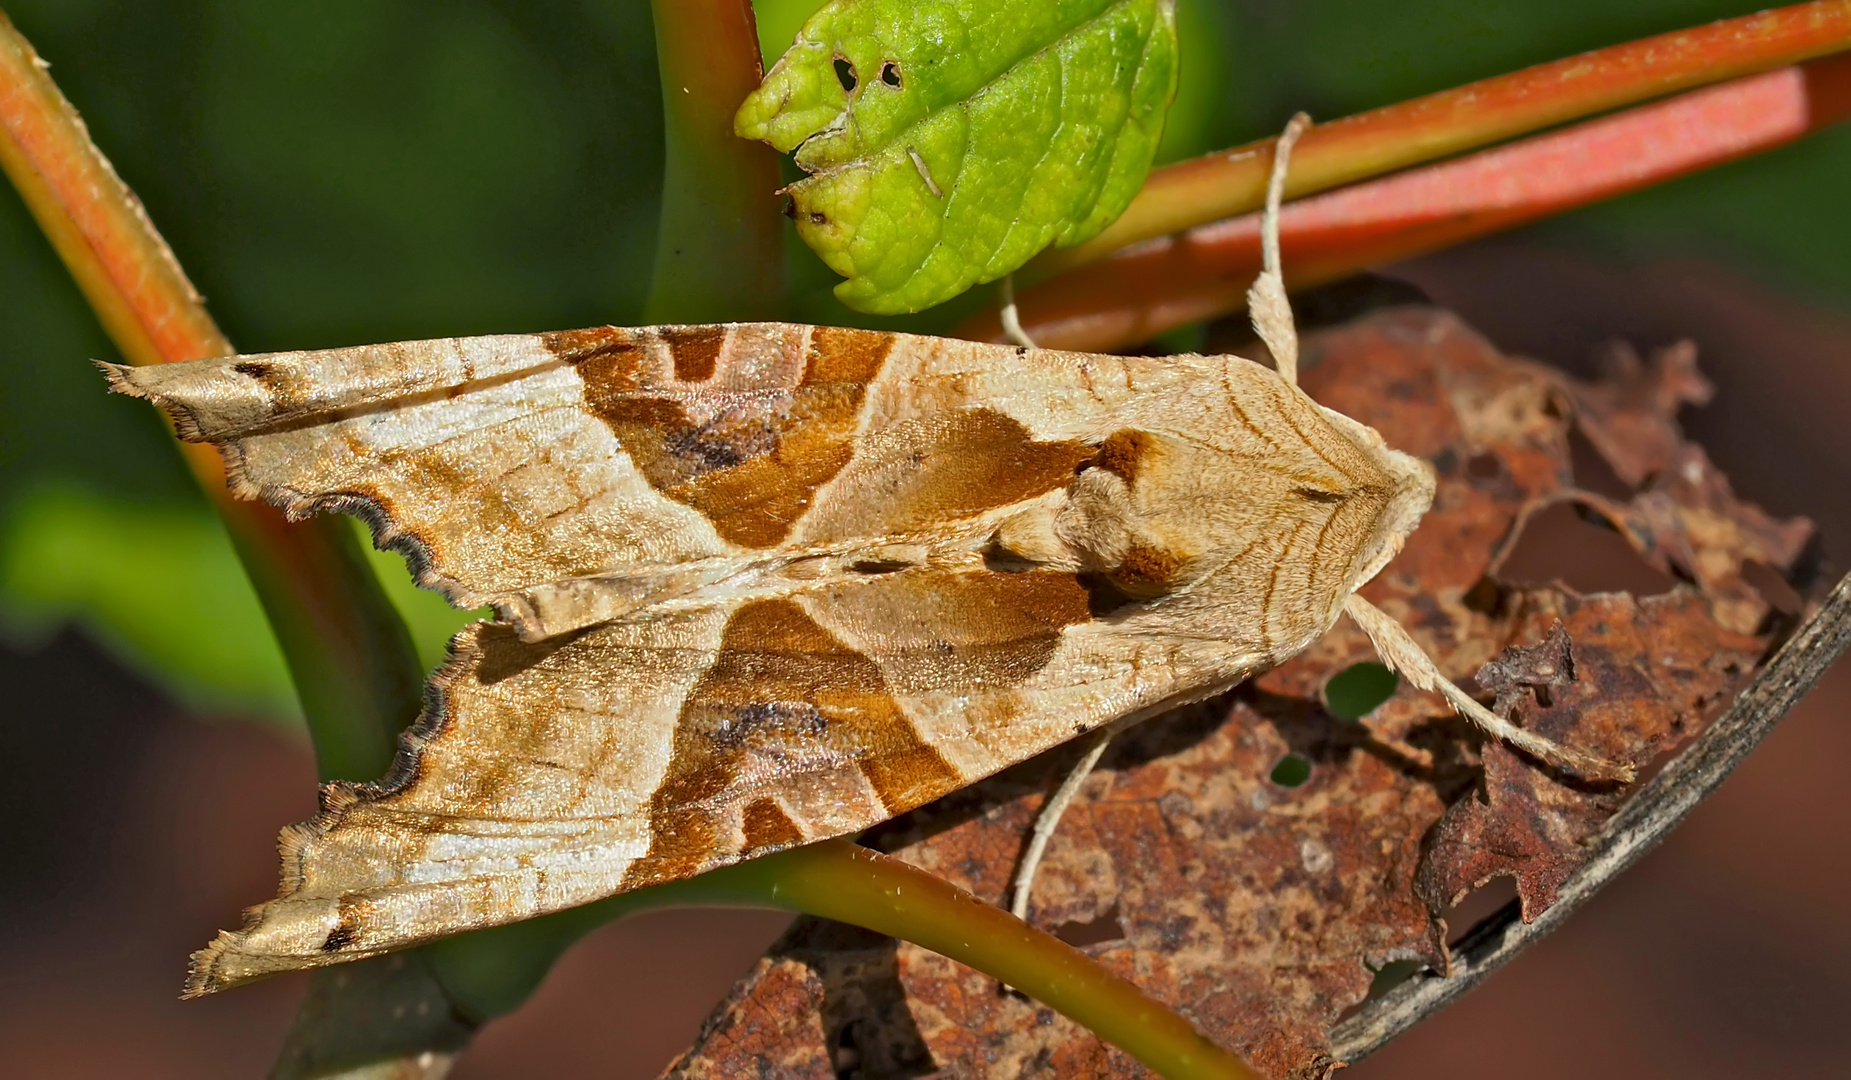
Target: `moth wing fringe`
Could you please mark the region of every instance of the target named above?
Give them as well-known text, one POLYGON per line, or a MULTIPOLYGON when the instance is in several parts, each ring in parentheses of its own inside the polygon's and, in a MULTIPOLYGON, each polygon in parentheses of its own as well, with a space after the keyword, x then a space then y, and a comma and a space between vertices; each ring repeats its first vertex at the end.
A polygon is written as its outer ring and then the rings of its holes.
MULTIPOLYGON (((237 499, 264 503, 281 511, 289 521, 301 521, 320 513, 346 513, 366 523, 375 548, 404 556, 416 585, 438 593, 454 606, 464 610, 485 606, 491 600, 464 587, 459 581, 436 572, 432 550, 416 533, 403 529, 380 502, 356 491, 312 493, 281 485, 264 486, 251 478, 246 459, 245 441, 265 434, 263 429, 229 430, 208 435, 194 408, 180 396, 154 387, 156 371, 164 374, 175 365, 140 367, 98 361, 112 391, 151 402, 167 416, 182 442, 214 444, 222 454, 228 491, 237 499)), ((340 409, 327 410, 328 423, 339 418, 340 409)), ((238 357, 195 363, 228 364, 238 357)))
POLYGON ((110 391, 138 399, 150 401, 168 417, 174 428, 178 438, 185 442, 195 443, 207 441, 203 428, 195 413, 183 403, 170 396, 143 386, 136 376, 141 369, 133 365, 119 364, 102 361, 94 361, 104 374, 110 391))
MULTIPOLYGON (((309 820, 284 826, 277 837, 280 877, 277 898, 244 909, 242 926, 236 931, 221 930, 210 943, 190 956, 182 998, 193 998, 223 990, 261 976, 227 976, 220 971, 227 954, 241 954, 251 931, 258 927, 273 904, 289 899, 305 887, 305 864, 311 845, 329 835, 354 807, 404 792, 416 781, 422 751, 441 734, 448 720, 444 690, 468 670, 481 654, 472 629, 467 627, 451 639, 449 656, 425 684, 425 704, 416 720, 400 733, 393 763, 385 775, 376 781, 357 782, 338 780, 321 785, 318 812, 309 820)), ((390 949, 349 949, 300 957, 298 965, 277 964, 275 972, 362 959, 390 949)), ((410 947, 418 942, 405 942, 403 947, 410 947)))

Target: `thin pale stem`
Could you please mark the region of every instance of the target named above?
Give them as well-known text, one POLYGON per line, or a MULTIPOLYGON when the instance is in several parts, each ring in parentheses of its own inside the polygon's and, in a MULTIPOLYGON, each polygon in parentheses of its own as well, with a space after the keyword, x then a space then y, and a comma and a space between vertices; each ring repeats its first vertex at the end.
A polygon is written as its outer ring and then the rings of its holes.
POLYGON ((1086 738, 1083 752, 1054 793, 1050 795, 1039 813, 1013 882, 1010 912, 1018 919, 1027 922, 1033 884, 1049 844, 1068 808, 1077 800, 1085 780, 1093 772, 1115 735, 1116 727, 1108 726, 1097 730, 1086 738))

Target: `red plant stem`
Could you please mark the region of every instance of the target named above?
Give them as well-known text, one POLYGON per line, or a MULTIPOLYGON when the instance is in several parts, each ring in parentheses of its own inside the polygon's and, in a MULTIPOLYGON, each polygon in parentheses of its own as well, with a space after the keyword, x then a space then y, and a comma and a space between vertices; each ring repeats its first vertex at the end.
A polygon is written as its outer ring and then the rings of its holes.
MULTIPOLYGON (((1288 284, 1300 288, 1340 278, 1362 269, 1433 251, 1779 146, 1851 116, 1851 54, 1736 80, 1495 149, 1292 203, 1280 215, 1283 262, 1288 284)), ((1044 347, 1104 351, 1131 346, 1171 328, 1239 310, 1260 264, 1258 216, 1251 214, 1150 242, 1026 290, 1018 298, 1020 316, 1029 336, 1044 347)), ((992 311, 968 322, 957 332, 977 340, 1004 341, 998 319, 992 311)))
MULTIPOLYGON (((1851 0, 1818 0, 1605 48, 1318 125, 1295 148, 1287 198, 1307 195, 1660 96, 1812 58, 1851 47, 1851 0)), ((1024 268, 1023 279, 1032 282, 1104 257, 1119 248, 1259 208, 1263 200, 1275 139, 1268 139, 1156 170, 1121 219, 1092 240, 1069 250, 1048 252, 1024 268)))
MULTIPOLYGON (((222 516, 281 643, 314 733, 323 776, 366 779, 380 775, 390 763, 398 729, 416 713, 422 673, 406 629, 380 588, 348 526, 330 517, 294 525, 269 506, 233 500, 226 488, 222 459, 211 446, 185 445, 185 459, 222 516)), ((57 88, 29 43, 0 14, 0 169, 11 179, 125 358, 135 365, 182 361, 234 353, 140 203, 91 141, 79 115, 57 88)))

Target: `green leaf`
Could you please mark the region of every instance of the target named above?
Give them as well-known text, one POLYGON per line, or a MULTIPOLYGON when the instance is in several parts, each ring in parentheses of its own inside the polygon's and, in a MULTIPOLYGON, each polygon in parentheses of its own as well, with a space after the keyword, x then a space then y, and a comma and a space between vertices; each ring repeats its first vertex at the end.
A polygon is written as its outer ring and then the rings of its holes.
POLYGON ((789 50, 736 114, 735 131, 790 153, 810 176, 789 187, 798 234, 844 281, 836 296, 856 310, 885 314, 919 311, 1016 269, 1051 243, 1066 247, 1094 236, 1125 210, 1149 169, 1178 76, 1174 0, 957 0, 929 5, 904 0, 835 0, 811 17, 789 50))

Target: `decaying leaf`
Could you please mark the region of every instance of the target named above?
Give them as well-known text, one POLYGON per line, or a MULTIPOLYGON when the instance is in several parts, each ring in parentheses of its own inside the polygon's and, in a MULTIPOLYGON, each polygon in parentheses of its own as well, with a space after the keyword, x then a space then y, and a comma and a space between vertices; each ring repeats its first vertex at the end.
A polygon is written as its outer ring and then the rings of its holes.
POLYGON ((1669 466, 1683 443, 1675 417, 1684 404, 1701 405, 1711 400, 1715 389, 1697 370, 1695 345, 1688 340, 1655 352, 1647 362, 1629 343, 1614 342, 1599 355, 1600 379, 1592 384, 1563 379, 1563 390, 1573 402, 1579 427, 1621 480, 1636 487, 1669 466))
POLYGON ((1812 537, 1812 525, 1804 518, 1777 520, 1754 505, 1737 500, 1726 478, 1698 445, 1680 445, 1647 489, 1624 503, 1586 491, 1566 490, 1549 500, 1576 503, 1620 530, 1654 568, 1697 583, 1708 597, 1717 622, 1742 633, 1752 632, 1774 605, 1743 575, 1748 563, 1780 568, 1795 565, 1812 537))
POLYGON ((1177 50, 1173 0, 975 0, 921 5, 905 0, 833 0, 814 15, 736 116, 737 134, 771 143, 811 175, 788 188, 798 233, 844 281, 835 295, 857 310, 885 313, 919 311, 1012 271, 1051 243, 1068 246, 1091 238, 1122 213, 1148 173, 1176 82, 1177 50))
MULTIPOLYGON (((1484 745, 1439 700, 1404 688, 1361 722, 1337 720, 1320 705, 1320 689, 1333 674, 1374 656, 1363 633, 1344 620, 1314 648, 1227 696, 1145 722, 1119 739, 1062 823, 1036 886, 1031 918, 1075 942, 1274 1076, 1324 1075, 1338 1064, 1328 1056, 1328 1027, 1369 992, 1374 970, 1396 959, 1446 966, 1444 911, 1463 893, 1499 874, 1518 878, 1527 918, 1547 907, 1584 839, 1610 815, 1626 792, 1579 784, 1498 745, 1484 745), (1269 779, 1288 756, 1309 764, 1309 779, 1291 788, 1269 779)), ((1304 386, 1321 401, 1378 428, 1390 444, 1427 458, 1440 476, 1434 510, 1365 595, 1402 620, 1454 678, 1476 673, 1502 713, 1576 747, 1647 765, 1684 744, 1748 676, 1781 626, 1760 615, 1745 629, 1734 584, 1749 561, 1790 576, 1811 528, 1735 501, 1713 468, 1692 479, 1683 473, 1696 454, 1667 424, 1698 378, 1688 362, 1663 363, 1686 388, 1659 394, 1608 382, 1582 387, 1543 367, 1503 357, 1449 314, 1403 307, 1306 339, 1304 386), (1500 582, 1495 562, 1537 507, 1575 492, 1568 433, 1577 422, 1616 469, 1653 485, 1629 502, 1609 501, 1617 523, 1659 501, 1679 528, 1622 528, 1646 561, 1689 570, 1670 593, 1642 598, 1500 582)), ((1079 1027, 970 970, 916 947, 806 919, 799 922, 720 1007, 671 1076, 1137 1076, 1143 1068, 1079 1027)), ((879 828, 868 841, 990 899, 1002 899, 1037 809, 1074 754, 1065 747, 879 828)))
MULTIPOLYGON (((1477 682, 1497 694, 1497 711, 1522 718, 1523 725, 1560 739, 1583 730, 1603 751, 1641 765, 1679 748, 1700 729, 1694 721, 1738 686, 1762 650, 1762 640, 1721 627, 1697 593, 1684 589, 1638 600, 1622 593, 1577 597, 1553 589, 1525 597, 1533 605, 1517 625, 1516 640, 1533 640, 1542 625, 1551 627, 1538 646, 1514 646, 1479 670, 1477 682)), ((1452 804, 1432 832, 1416 890, 1436 916, 1497 875, 1514 877, 1526 920, 1533 920, 1555 902, 1556 890, 1583 861, 1582 846, 1618 807, 1624 792, 1575 784, 1487 742, 1482 746, 1484 789, 1452 804)), ((1444 951, 1446 923, 1437 920, 1434 939, 1435 951, 1444 951)))

